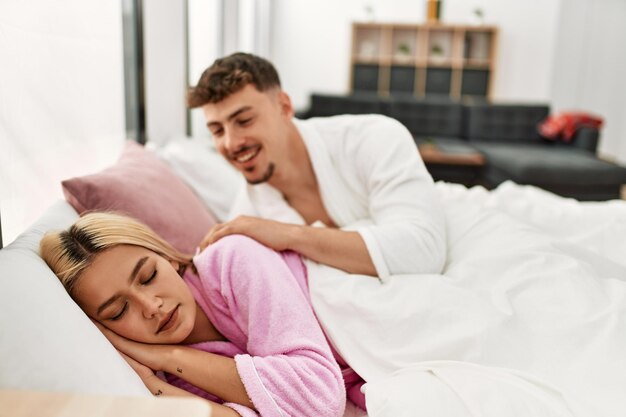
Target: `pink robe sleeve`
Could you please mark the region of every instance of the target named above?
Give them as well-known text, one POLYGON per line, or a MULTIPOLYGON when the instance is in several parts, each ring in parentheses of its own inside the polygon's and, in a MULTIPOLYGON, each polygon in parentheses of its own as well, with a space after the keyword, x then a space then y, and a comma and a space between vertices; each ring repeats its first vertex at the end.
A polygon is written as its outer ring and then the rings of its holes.
POLYGON ((249 397, 261 415, 265 417, 305 416, 328 417, 343 416, 346 398, 345 389, 340 369, 334 358, 306 295, 281 255, 251 239, 240 235, 232 235, 224 238, 212 245, 194 260, 202 281, 204 276, 219 277, 211 280, 214 291, 219 291, 221 297, 213 297, 216 309, 230 315, 238 328, 247 338, 246 354, 235 356, 236 366, 249 397))

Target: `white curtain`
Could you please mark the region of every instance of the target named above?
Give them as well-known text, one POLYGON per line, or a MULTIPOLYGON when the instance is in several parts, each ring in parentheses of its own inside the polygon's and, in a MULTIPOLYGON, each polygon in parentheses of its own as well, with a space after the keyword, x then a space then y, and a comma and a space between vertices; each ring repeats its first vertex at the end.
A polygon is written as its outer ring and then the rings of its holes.
POLYGON ((238 45, 238 50, 253 53, 270 59, 271 50, 270 47, 271 38, 272 16, 272 0, 239 0, 239 17, 238 21, 239 27, 238 36, 239 40, 238 45))
MULTIPOLYGON (((254 53, 272 60, 271 42, 272 34, 272 10, 273 0, 188 0, 188 36, 189 58, 188 72, 190 85, 195 85, 203 71, 218 57, 238 51, 254 53)), ((191 136, 209 136, 203 115, 199 109, 191 110, 191 136)))
POLYGON ((125 135, 122 29, 121 1, 71 0, 56 2, 45 0, 0 0, 0 208, 2 216, 2 229, 5 246, 9 243, 44 211, 54 201, 62 197, 60 180, 97 171, 115 161, 122 147, 125 135))

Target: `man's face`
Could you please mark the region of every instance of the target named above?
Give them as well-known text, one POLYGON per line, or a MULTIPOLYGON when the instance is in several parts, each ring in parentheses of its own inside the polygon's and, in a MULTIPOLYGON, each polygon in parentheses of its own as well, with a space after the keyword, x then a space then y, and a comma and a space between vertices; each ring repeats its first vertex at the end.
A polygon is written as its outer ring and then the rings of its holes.
POLYGON ((250 184, 256 184, 269 181, 282 158, 287 157, 286 147, 289 123, 293 115, 293 110, 288 96, 277 88, 263 92, 259 92, 254 85, 249 84, 239 91, 232 94, 218 103, 208 103, 202 107, 208 127, 211 132, 218 150, 237 170, 241 172, 250 184))
POLYGON ((94 261, 80 277, 74 295, 77 302, 88 315, 116 333, 129 339, 146 343, 173 344, 182 343, 192 332, 196 319, 196 304, 191 292, 177 272, 177 264, 169 261, 155 253, 142 247, 130 245, 119 245, 106 250, 97 256, 94 261))

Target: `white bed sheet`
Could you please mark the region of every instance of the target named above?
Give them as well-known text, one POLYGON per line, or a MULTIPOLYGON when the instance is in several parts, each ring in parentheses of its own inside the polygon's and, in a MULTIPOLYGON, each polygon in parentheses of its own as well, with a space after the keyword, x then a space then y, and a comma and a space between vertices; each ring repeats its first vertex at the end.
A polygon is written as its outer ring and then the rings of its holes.
POLYGON ((626 407, 626 268, 626 202, 584 203, 563 199, 537 189, 508 183, 491 192, 446 184, 437 186, 446 208, 449 239, 448 261, 443 275, 397 276, 384 285, 371 278, 348 274, 309 262, 309 279, 314 308, 336 348, 368 382, 365 387, 369 417, 426 415, 431 416, 622 416, 626 407))
MULTIPOLYGON (((582 203, 558 197, 535 188, 506 183, 493 191, 441 183, 436 186, 447 208, 450 237, 449 261, 444 275, 419 277, 407 285, 406 277, 398 277, 382 288, 373 279, 330 275, 316 280, 318 266, 311 266, 313 296, 317 311, 340 351, 368 381, 367 392, 370 417, 393 415, 491 416, 538 415, 622 416, 626 407, 626 319, 624 294, 626 258, 626 202, 582 203)), ((1 329, 18 336, 1 340, 0 350, 8 360, 0 361, 0 387, 149 395, 139 379, 71 301, 35 253, 41 231, 64 226, 77 216, 63 204, 1 252, 0 263, 4 284, 1 329), (24 305, 39 305, 30 317, 24 305), (98 363, 85 353, 98 351, 98 363), (81 346, 80 355, 66 346, 81 346), (24 303, 25 298, 38 298, 36 303, 24 303)), ((365 413, 349 405, 344 417, 366 417, 365 413)), ((215 196, 208 193, 207 207, 211 208, 215 196)))

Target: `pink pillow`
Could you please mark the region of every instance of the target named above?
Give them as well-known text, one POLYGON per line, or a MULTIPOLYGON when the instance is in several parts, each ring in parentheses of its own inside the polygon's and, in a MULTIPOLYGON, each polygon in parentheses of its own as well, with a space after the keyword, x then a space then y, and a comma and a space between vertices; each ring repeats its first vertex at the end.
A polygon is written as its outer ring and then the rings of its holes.
POLYGON ((176 248, 184 253, 193 254, 197 246, 212 225, 216 223, 215 219, 190 188, 162 161, 158 157, 135 142, 129 140, 116 164, 95 174, 69 179, 62 182, 63 190, 66 200, 81 214, 86 211, 114 211, 124 213, 145 223, 176 248))

